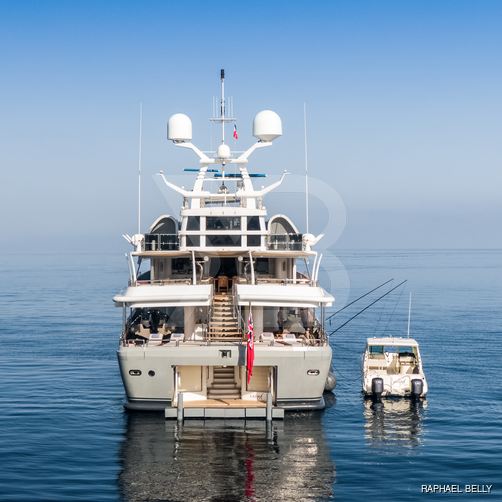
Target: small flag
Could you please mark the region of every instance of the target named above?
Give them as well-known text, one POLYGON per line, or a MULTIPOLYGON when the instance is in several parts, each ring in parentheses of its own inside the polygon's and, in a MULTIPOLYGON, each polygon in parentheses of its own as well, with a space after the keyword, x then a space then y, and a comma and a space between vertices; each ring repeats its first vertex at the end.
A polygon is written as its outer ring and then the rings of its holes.
POLYGON ((248 328, 247 333, 248 337, 247 342, 247 364, 246 362, 247 370, 247 380, 248 386, 252 375, 252 371, 254 362, 254 330, 252 313, 250 308, 250 312, 248 320, 248 328))
POLYGON ((236 125, 234 124, 233 134, 233 138, 236 140, 238 140, 238 135, 236 125))

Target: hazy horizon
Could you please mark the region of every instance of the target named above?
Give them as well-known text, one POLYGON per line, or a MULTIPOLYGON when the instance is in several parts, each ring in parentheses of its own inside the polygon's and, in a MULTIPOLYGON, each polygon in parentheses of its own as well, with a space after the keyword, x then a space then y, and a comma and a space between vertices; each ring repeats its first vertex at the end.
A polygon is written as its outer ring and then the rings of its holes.
MULTIPOLYGON (((143 102, 143 231, 165 211, 178 217, 178 209, 167 211, 165 198, 154 179, 160 168, 173 180, 186 167, 197 166, 195 156, 166 142, 166 123, 171 113, 185 112, 193 119, 194 143, 207 150, 218 138, 218 131, 209 132, 213 97, 219 94, 219 69, 226 68, 226 93, 233 98, 240 140, 227 142, 239 151, 252 144, 251 123, 256 112, 270 107, 282 117, 284 136, 251 158, 250 169, 271 174, 265 185, 286 169, 294 175, 286 179, 280 192, 265 199, 270 215, 284 211, 305 231, 304 197, 300 190, 304 170, 303 103, 308 103, 309 173, 318 192, 311 191, 310 232, 328 235, 319 245, 336 249, 500 249, 502 209, 502 69, 498 63, 502 37, 502 5, 498 2, 339 2, 325 3, 283 2, 223 3, 217 9, 202 2, 192 2, 190 9, 167 2, 0 2, 0 41, 3 45, 0 124, 1 176, 0 209, 3 215, 0 244, 4 252, 58 251, 121 251, 130 248, 120 234, 136 232, 139 103, 143 102)), ((194 176, 185 176, 189 187, 194 176)))

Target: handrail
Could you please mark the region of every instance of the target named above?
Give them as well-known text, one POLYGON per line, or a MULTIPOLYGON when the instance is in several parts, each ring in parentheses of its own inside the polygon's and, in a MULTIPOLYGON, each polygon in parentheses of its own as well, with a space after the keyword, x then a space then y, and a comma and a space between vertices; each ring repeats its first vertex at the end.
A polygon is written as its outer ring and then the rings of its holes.
POLYGON ((180 278, 176 279, 157 279, 153 280, 149 279, 143 280, 137 280, 135 285, 139 286, 144 285, 159 285, 180 284, 191 285, 193 281, 189 278, 180 278))
POLYGON ((237 318, 238 324, 241 330, 243 335, 244 335, 245 329, 245 324, 238 304, 237 297, 237 291, 236 284, 232 284, 232 303, 234 315, 235 318, 237 318))

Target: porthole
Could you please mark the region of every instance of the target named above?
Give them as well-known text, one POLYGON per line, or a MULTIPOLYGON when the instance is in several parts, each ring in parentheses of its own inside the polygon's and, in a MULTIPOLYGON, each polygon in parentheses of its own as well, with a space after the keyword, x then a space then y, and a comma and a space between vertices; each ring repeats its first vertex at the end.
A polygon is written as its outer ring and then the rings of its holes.
POLYGON ((140 376, 142 374, 141 370, 135 369, 131 369, 130 371, 129 369, 129 374, 132 376, 140 376))
POLYGON ((312 376, 318 376, 320 373, 320 371, 316 369, 310 369, 307 371, 307 375, 312 376))
POLYGON ((151 370, 149 370, 148 374, 150 377, 154 377, 155 375, 155 371, 151 370))

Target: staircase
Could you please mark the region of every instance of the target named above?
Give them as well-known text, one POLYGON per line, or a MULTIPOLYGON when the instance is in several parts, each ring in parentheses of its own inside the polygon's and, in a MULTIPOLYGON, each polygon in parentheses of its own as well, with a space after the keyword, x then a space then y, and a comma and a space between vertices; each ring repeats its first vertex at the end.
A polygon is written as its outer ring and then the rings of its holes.
POLYGON ((212 311, 208 332, 210 340, 231 341, 237 341, 242 339, 242 334, 239 328, 238 322, 233 313, 233 308, 232 295, 228 293, 216 293, 213 298, 212 311))
POLYGON ((240 389, 235 381, 235 369, 232 365, 225 367, 213 367, 213 380, 207 391, 207 399, 240 399, 241 395, 240 389))

